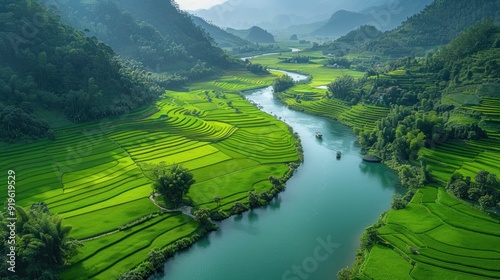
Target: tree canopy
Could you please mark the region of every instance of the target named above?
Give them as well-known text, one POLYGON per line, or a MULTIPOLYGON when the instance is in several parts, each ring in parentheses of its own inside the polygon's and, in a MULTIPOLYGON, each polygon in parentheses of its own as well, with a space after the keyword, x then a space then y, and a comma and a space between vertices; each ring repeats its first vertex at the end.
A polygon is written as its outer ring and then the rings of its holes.
MULTIPOLYGON (((77 254, 81 243, 70 237, 71 227, 63 224, 63 219, 50 213, 45 203, 35 203, 27 210, 20 207, 16 207, 16 216, 17 214, 15 243, 16 251, 16 276, 20 279, 56 279, 58 270, 69 261, 69 259, 77 254)), ((2 234, 1 251, 4 257, 12 244, 7 244, 8 222, 4 213, 1 217, 0 225, 2 229, 2 234)), ((0 277, 7 279, 7 262, 0 263, 0 277)))
POLYGON ((169 167, 163 162, 151 168, 151 172, 154 181, 152 187, 154 191, 162 195, 166 205, 169 208, 177 208, 182 205, 183 198, 189 191, 191 185, 195 183, 193 174, 187 169, 182 167, 181 165, 175 164, 169 167))

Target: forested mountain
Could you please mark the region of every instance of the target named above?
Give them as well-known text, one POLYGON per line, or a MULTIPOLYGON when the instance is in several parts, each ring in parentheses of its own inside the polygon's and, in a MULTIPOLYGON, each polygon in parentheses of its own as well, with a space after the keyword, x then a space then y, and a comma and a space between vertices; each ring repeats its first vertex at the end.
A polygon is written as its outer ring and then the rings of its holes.
POLYGON ((213 38, 219 48, 229 48, 249 46, 253 44, 248 41, 230 33, 214 25, 207 22, 203 19, 196 16, 192 16, 192 19, 195 24, 203 29, 213 38))
POLYGON ((254 26, 249 29, 245 30, 238 30, 230 28, 227 28, 226 31, 239 37, 247 40, 254 43, 274 43, 275 41, 274 36, 267 31, 257 26, 254 26))
POLYGON ((425 50, 437 46, 447 44, 461 32, 478 22, 490 17, 497 23, 500 19, 500 1, 496 0, 435 0, 432 4, 428 6, 420 13, 409 18, 399 27, 394 30, 367 44, 365 50, 371 51, 381 54, 388 54, 396 56, 402 56, 414 54, 418 54, 422 55, 425 50))
MULTIPOLYGON (((149 0, 139 2, 122 0, 86 1, 80 0, 68 5, 58 5, 54 8, 67 23, 108 44, 119 54, 139 62, 148 70, 159 73, 166 72, 176 75, 171 79, 176 80, 178 76, 188 79, 193 79, 214 74, 214 67, 224 68, 231 64, 227 55, 220 49, 213 45, 214 41, 207 33, 193 23, 189 15, 179 10, 172 2, 164 0, 149 0)), ((59 3, 54 1, 40 0, 51 7, 51 3, 59 3)), ((168 86, 177 82, 168 80, 163 83, 168 86)))
POLYGON ((370 25, 364 25, 360 27, 335 40, 334 42, 326 43, 320 46, 314 46, 313 49, 317 49, 322 50, 323 54, 342 56, 350 52, 356 52, 360 51, 360 47, 374 39, 379 38, 384 33, 375 27, 370 25))
POLYGON ((90 38, 59 21, 57 17, 48 11, 35 1, 3 0, 0 8, 0 138, 9 141, 15 141, 21 138, 36 138, 46 136, 49 130, 48 124, 38 119, 35 115, 40 116, 47 112, 63 112, 71 121, 78 122, 100 118, 105 116, 121 114, 154 100, 161 92, 158 87, 150 85, 141 71, 134 71, 120 62, 110 47, 97 41, 95 37, 90 38))
POLYGON ((369 16, 355 12, 343 10, 339 10, 333 14, 327 23, 312 33, 313 35, 330 36, 341 36, 361 26, 367 24, 371 20, 369 16))
POLYGON ((417 1, 405 0, 396 2, 390 1, 381 5, 375 5, 357 12, 342 10, 335 12, 330 19, 325 25, 313 32, 314 35, 333 36, 341 36, 363 25, 372 25, 383 31, 390 30, 399 26, 408 17, 420 12, 424 7, 432 2, 432 0, 421 0, 417 1))

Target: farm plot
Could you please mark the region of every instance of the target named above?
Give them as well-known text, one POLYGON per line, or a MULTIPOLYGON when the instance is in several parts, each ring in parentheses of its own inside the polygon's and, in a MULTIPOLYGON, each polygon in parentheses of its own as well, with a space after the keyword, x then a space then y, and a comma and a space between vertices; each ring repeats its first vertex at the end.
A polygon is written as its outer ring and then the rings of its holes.
MULTIPOLYGON (((179 213, 164 214, 150 199, 151 182, 142 171, 143 163, 156 163, 164 161, 168 164, 179 163, 193 171, 196 181, 189 194, 194 208, 203 207, 227 210, 237 201, 248 202, 248 190, 267 191, 273 186, 267 182, 269 176, 280 177, 288 171, 288 163, 299 160, 294 140, 285 124, 260 111, 239 95, 226 92, 214 92, 220 90, 233 91, 269 85, 275 76, 261 76, 245 73, 234 72, 228 74, 217 82, 207 82, 192 86, 200 90, 185 92, 167 92, 163 100, 159 101, 156 107, 143 108, 124 117, 101 122, 74 125, 56 130, 56 140, 0 148, 1 164, 16 171, 17 181, 20 187, 17 193, 19 206, 28 206, 34 202, 45 201, 51 211, 65 218, 65 223, 73 227, 72 236, 84 242, 83 253, 71 260, 71 264, 61 275, 63 279, 106 279, 117 278, 122 272, 137 265, 147 258, 148 253, 152 248, 165 246, 197 231, 198 223, 191 218, 179 213), (215 196, 223 198, 219 205, 212 202, 215 196)), ((0 198, 5 198, 5 193, 1 193, 0 198)))
POLYGON ((377 279, 388 279, 386 270, 379 271, 372 268, 378 263, 376 257, 385 256, 390 256, 390 263, 396 262, 402 264, 391 272, 406 276, 400 278, 427 279, 431 276, 435 277, 439 276, 443 279, 465 279, 500 278, 500 223, 486 214, 450 197, 442 187, 432 187, 428 186, 419 190, 407 208, 396 211, 390 211, 384 218, 387 224, 377 231, 381 238, 391 244, 394 248, 378 245, 372 249, 367 260, 361 271, 365 277, 377 279))

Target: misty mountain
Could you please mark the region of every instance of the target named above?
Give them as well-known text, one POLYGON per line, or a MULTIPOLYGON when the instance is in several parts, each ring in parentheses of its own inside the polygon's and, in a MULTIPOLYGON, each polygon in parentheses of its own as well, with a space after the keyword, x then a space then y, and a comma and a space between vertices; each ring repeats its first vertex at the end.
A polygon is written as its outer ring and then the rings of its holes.
POLYGON ((275 43, 275 41, 274 36, 265 30, 257 26, 254 26, 249 29, 243 30, 238 30, 230 28, 227 28, 226 31, 239 37, 254 43, 275 43))
POLYGON ((356 12, 341 10, 334 13, 326 24, 313 32, 313 35, 331 36, 338 37, 343 35, 363 25, 371 25, 382 31, 394 29, 410 16, 422 11, 427 5, 433 2, 433 0, 424 0, 418 1, 406 0, 402 0, 397 2, 393 1, 387 1, 382 5, 368 7, 358 12, 356 12))
POLYGON ((436 0, 419 13, 410 17, 399 27, 371 41, 365 46, 365 50, 377 53, 396 56, 417 55, 423 55, 426 50, 439 46, 447 44, 459 34, 471 26, 481 21, 491 18, 496 22, 500 22, 500 1, 496 0, 436 0))
POLYGON ((201 17, 210 22, 222 27, 230 27, 240 29, 245 29, 255 25, 261 26, 273 30, 282 29, 294 24, 305 24, 326 19, 336 11, 341 9, 345 9, 353 11, 359 11, 368 7, 376 5, 381 5, 389 0, 382 0, 370 1, 370 4, 363 0, 339 0, 335 1, 327 0, 311 0, 307 1, 299 0, 230 0, 222 4, 217 5, 209 9, 198 10, 193 12, 196 15, 201 17), (275 26, 279 22, 284 26, 275 26))
POLYGON ((169 1, 161 0, 146 0, 141 2, 122 0, 83 0, 73 1, 70 5, 62 0, 37 0, 46 5, 61 17, 61 19, 75 28, 85 32, 86 36, 93 37, 111 46, 121 56, 134 62, 137 66, 156 73, 168 73, 168 75, 163 75, 160 84, 166 87, 175 87, 187 80, 201 78, 205 76, 214 75, 216 68, 225 68, 231 64, 227 55, 213 43, 213 39, 204 31, 193 23, 190 15, 181 11, 169 1))
POLYGON ((224 30, 214 25, 207 22, 201 18, 196 16, 192 16, 192 19, 195 24, 205 30, 214 40, 218 47, 223 48, 227 48, 240 47, 252 45, 250 41, 243 39, 224 30))

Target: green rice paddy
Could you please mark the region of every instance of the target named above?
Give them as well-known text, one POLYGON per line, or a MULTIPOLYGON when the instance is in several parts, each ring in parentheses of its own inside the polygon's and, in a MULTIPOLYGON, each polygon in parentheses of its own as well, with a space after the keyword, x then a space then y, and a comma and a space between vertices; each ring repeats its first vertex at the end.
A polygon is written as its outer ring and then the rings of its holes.
POLYGON ((500 277, 500 222, 496 219, 453 198, 442 187, 434 186, 429 186, 420 189, 406 209, 390 212, 384 216, 385 225, 378 230, 379 236, 386 242, 387 246, 377 245, 371 251, 361 270, 364 278, 371 279, 389 279, 397 275, 398 279, 412 278, 417 279, 496 279, 500 277), (380 259, 386 259, 387 263, 396 263, 400 264, 389 269, 376 269, 380 259))
MULTIPOLYGON (((388 212, 383 218, 385 225, 377 230, 383 242, 373 247, 367 255, 360 269, 360 279, 500 279, 500 220, 485 213, 449 195, 443 187, 457 169, 465 176, 473 176, 480 170, 486 170, 492 173, 500 174, 500 104, 500 98, 485 96, 479 98, 464 91, 445 96, 442 102, 481 112, 484 126, 490 138, 476 141, 447 142, 432 149, 422 148, 419 155, 425 158, 431 169, 432 178, 438 184, 421 188, 406 209, 388 212)), ((298 72, 311 75, 313 79, 311 84, 301 84, 294 87, 279 97, 291 108, 313 114, 334 118, 354 128, 371 128, 375 121, 387 115, 388 109, 363 104, 351 106, 340 100, 323 98, 326 89, 317 87, 330 83, 337 77, 344 74, 356 75, 356 73, 339 73, 340 69, 330 69, 322 66, 321 62, 314 64, 287 64, 279 63, 278 56, 263 56, 252 61, 274 68, 298 72)), ((397 76, 399 81, 404 84, 431 86, 433 78, 423 75, 411 78, 402 71, 387 74, 397 76)), ((451 122, 470 123, 477 121, 473 118, 457 114, 450 117, 451 122)))
MULTIPOLYGON (((439 145, 432 149, 424 148, 420 150, 419 155, 425 158, 431 169, 432 178, 440 185, 426 187, 419 190, 406 209, 389 212, 384 218, 386 225, 378 230, 379 236, 386 242, 387 246, 378 245, 371 250, 361 270, 363 279, 402 279, 406 278, 421 279, 500 279, 500 220, 450 196, 443 187, 455 171, 459 172, 474 179, 475 174, 482 169, 500 175, 500 137, 494 125, 486 128, 489 138, 478 140, 450 142, 439 145), (376 269, 381 259, 385 259, 389 263, 400 264, 387 269, 376 269), (411 250, 417 248, 418 254, 411 250)), ((500 118, 500 99, 484 97, 480 105, 472 108, 482 113, 482 119, 492 123, 500 118)))
POLYGON ((17 205, 28 206, 33 202, 45 201, 52 212, 65 218, 65 222, 73 227, 72 236, 83 241, 84 246, 80 255, 74 258, 61 275, 63 279, 116 279, 120 274, 144 261, 152 248, 166 246, 197 231, 198 223, 191 218, 180 213, 164 213, 150 200, 151 182, 143 173, 142 164, 164 162, 168 164, 179 163, 193 171, 196 181, 189 193, 195 208, 201 206, 215 209, 219 206, 212 201, 215 196, 221 197, 220 208, 228 211, 235 201, 247 202, 248 190, 266 191, 272 187, 268 180, 269 176, 281 177, 289 170, 288 163, 298 160, 294 139, 285 124, 262 112, 239 95, 232 92, 269 85, 276 76, 259 76, 241 71, 228 72, 222 79, 192 85, 191 91, 183 92, 168 91, 155 108, 144 108, 121 118, 72 126, 56 129, 56 141, 43 141, 17 146, 1 147, 0 154, 4 166, 17 171, 17 205), (215 91, 225 92, 218 99, 215 91))

